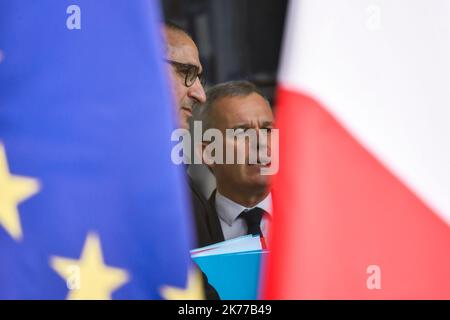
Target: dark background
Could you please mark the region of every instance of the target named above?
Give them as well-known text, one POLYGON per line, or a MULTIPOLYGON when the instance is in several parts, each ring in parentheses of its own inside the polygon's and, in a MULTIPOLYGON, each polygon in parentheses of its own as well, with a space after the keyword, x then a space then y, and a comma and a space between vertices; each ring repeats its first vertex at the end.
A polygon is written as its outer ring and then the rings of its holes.
POLYGON ((208 86, 225 81, 243 79, 254 82, 272 102, 274 92, 287 3, 287 0, 161 0, 165 18, 170 20, 188 30, 199 48, 201 61, 208 80, 208 86))

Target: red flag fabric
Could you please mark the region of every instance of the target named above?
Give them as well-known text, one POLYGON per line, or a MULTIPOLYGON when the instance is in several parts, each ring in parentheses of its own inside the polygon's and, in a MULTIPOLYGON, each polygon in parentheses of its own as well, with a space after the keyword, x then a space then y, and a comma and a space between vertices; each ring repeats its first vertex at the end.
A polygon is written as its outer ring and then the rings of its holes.
POLYGON ((381 0, 375 1, 319 1, 291 1, 284 44, 277 103, 277 125, 280 130, 280 168, 274 182, 273 191, 274 216, 270 239, 271 255, 266 265, 263 298, 274 299, 450 299, 450 128, 447 123, 450 118, 450 43, 442 39, 450 39, 450 5, 445 1, 436 1, 426 6, 418 2, 381 0))

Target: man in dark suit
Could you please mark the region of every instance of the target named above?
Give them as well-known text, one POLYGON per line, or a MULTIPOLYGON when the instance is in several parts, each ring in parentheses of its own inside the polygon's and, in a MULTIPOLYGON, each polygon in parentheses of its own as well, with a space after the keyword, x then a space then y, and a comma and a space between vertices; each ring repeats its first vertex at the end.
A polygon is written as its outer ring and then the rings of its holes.
MULTIPOLYGON (((170 74, 173 92, 175 99, 180 128, 189 129, 189 121, 192 116, 194 107, 199 107, 207 100, 203 86, 203 70, 199 58, 198 50, 192 38, 181 28, 168 21, 165 25, 166 44, 166 55, 165 60, 168 64, 170 69, 170 74)), ((192 198, 197 235, 197 246, 202 247, 218 241, 213 236, 217 230, 214 230, 217 226, 215 219, 217 220, 208 203, 192 180, 188 175, 190 189, 192 198)))
MULTIPOLYGON (((199 60, 199 53, 196 45, 187 32, 178 26, 167 21, 164 25, 164 31, 166 43, 165 57, 165 61, 168 65, 171 80, 173 95, 175 99, 180 128, 189 129, 189 120, 192 116, 193 108, 205 102, 206 98, 202 80, 203 69, 199 60)), ((187 174, 189 180, 195 225, 196 227, 196 238, 197 242, 195 247, 203 247, 217 241, 212 235, 217 233, 211 230, 218 225, 214 221, 217 217, 212 210, 207 201, 198 190, 187 174)), ((216 291, 208 284, 205 276, 203 275, 205 287, 205 294, 208 299, 218 299, 219 297, 216 291)))
POLYGON ((219 130, 224 138, 221 152, 224 160, 230 156, 225 153, 231 150, 234 154, 232 163, 217 161, 217 152, 210 155, 205 151, 210 142, 204 142, 203 158, 216 178, 217 188, 209 199, 210 205, 215 209, 220 225, 220 233, 212 235, 216 239, 230 239, 249 234, 266 236, 271 218, 271 196, 269 187, 271 178, 266 169, 272 166, 270 162, 263 161, 258 151, 263 147, 269 159, 278 155, 271 154, 272 141, 271 137, 274 120, 272 110, 268 101, 253 84, 245 81, 233 81, 217 85, 207 91, 207 100, 203 108, 201 116, 204 131, 211 129, 219 130), (238 157, 239 151, 243 156, 243 160, 239 164, 238 157), (260 131, 267 134, 267 140, 260 136, 260 131), (231 137, 226 132, 233 128, 234 132, 231 137), (256 138, 253 145, 250 141, 252 134, 256 138), (252 151, 254 156, 252 161, 252 151))

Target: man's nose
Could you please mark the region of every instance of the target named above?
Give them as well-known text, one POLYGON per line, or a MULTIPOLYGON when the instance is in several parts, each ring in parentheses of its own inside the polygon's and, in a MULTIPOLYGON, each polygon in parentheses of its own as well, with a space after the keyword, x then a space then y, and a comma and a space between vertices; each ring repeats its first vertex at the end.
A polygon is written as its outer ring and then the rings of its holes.
POLYGON ((265 164, 269 162, 270 162, 271 152, 271 134, 266 131, 260 132, 261 128, 257 128, 257 153, 259 162, 265 164))
POLYGON ((193 85, 190 88, 189 86, 188 95, 189 97, 196 100, 196 101, 200 103, 204 103, 206 100, 206 95, 203 87, 199 79, 197 78, 193 85))

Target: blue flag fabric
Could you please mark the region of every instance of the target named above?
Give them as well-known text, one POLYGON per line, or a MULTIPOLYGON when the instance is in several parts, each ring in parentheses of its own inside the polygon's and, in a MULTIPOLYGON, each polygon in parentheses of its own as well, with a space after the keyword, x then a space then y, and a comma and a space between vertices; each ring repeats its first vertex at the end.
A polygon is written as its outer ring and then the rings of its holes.
POLYGON ((170 136, 174 126, 174 117, 162 57, 163 50, 160 42, 159 7, 157 1, 65 0, 2 0, 0 4, 0 299, 53 299, 76 298, 159 299, 161 286, 185 287, 187 279, 191 242, 190 218, 182 168, 173 165, 170 158, 171 145, 170 136))

